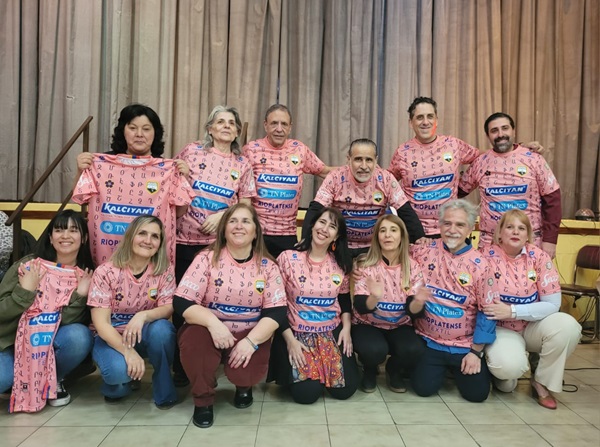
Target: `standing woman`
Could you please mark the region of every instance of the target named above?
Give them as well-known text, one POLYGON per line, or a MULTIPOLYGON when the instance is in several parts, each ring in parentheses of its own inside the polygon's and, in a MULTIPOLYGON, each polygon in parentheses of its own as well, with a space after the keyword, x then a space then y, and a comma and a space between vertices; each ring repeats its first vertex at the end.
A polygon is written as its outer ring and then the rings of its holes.
MULTIPOLYGON (((177 236, 175 274, 178 283, 199 251, 215 241, 217 227, 227 208, 239 202, 250 204, 250 198, 256 195, 252 170, 248 159, 242 156, 238 139, 242 126, 238 111, 233 107, 218 105, 211 112, 205 125, 204 141, 189 143, 174 160, 184 160, 190 167, 189 181, 196 196, 185 214, 177 220, 177 236)), ((183 386, 189 383, 180 362, 177 348, 173 365, 175 386, 183 386)), ((177 331, 183 324, 183 319, 174 313, 173 322, 177 331)))
POLYGON ((357 282, 355 288, 352 333, 353 342, 364 370, 361 389, 366 392, 374 392, 376 388, 376 377, 379 365, 390 355, 386 365, 387 384, 391 391, 399 393, 407 392, 403 377, 411 374, 425 348, 423 340, 415 332, 410 318, 416 314, 410 310, 412 301, 424 303, 429 296, 419 264, 409 257, 409 241, 407 229, 400 217, 390 214, 379 218, 374 230, 374 235, 368 252, 357 259, 356 276, 360 278, 357 282))
POLYGON ((539 353, 539 363, 531 378, 532 394, 540 405, 549 409, 557 409, 557 403, 551 393, 562 392, 564 368, 567 358, 573 353, 581 337, 581 327, 573 317, 560 311, 561 295, 559 276, 549 255, 535 245, 532 227, 527 215, 520 210, 511 210, 503 214, 496 228, 493 245, 484 252, 497 276, 499 296, 482 309, 489 319, 497 320, 496 340, 485 348, 488 368, 494 377, 494 384, 501 392, 510 392, 514 390, 520 377, 529 370, 527 352, 539 353))
POLYGON ((159 409, 170 409, 178 400, 170 372, 175 344, 175 329, 168 319, 172 313, 172 298, 175 287, 174 272, 168 261, 165 244, 165 234, 162 222, 156 216, 139 216, 129 225, 121 242, 109 262, 102 265, 94 272, 88 303, 91 308, 93 327, 97 333, 94 344, 93 357, 99 367, 103 381, 101 391, 107 403, 117 402, 131 392, 129 381, 141 379, 145 372, 144 357, 148 357, 154 369, 152 377, 154 402, 159 409))
POLYGON ((288 322, 281 335, 275 335, 269 379, 288 387, 295 402, 305 404, 314 403, 327 390, 332 397, 343 400, 352 397, 358 386, 358 370, 353 354, 351 331, 351 302, 348 276, 352 268, 352 260, 348 246, 345 220, 339 211, 333 208, 321 208, 310 223, 306 237, 299 245, 297 250, 288 250, 281 253, 278 258, 288 298, 288 322))
POLYGON ((216 372, 221 362, 225 363, 224 371, 227 377, 236 387, 234 402, 235 408, 246 408, 253 404, 252 386, 257 384, 267 373, 272 334, 286 318, 286 304, 285 293, 279 269, 266 250, 258 217, 253 207, 243 203, 238 203, 227 210, 219 222, 216 241, 207 249, 198 254, 183 277, 176 291, 174 301, 175 311, 183 317, 185 322, 178 335, 182 364, 191 382, 195 408, 192 421, 197 427, 208 428, 213 424, 213 405, 215 398, 216 372))
POLYGON ((72 210, 64 210, 54 217, 41 235, 34 254, 24 258, 10 267, 0 285, 0 392, 9 391, 13 387, 11 406, 12 411, 40 411, 47 402, 52 406, 63 406, 70 402, 71 397, 63 385, 63 378, 83 361, 92 349, 92 336, 88 328, 89 314, 86 304, 93 266, 89 249, 87 227, 80 213, 72 210), (43 337, 52 332, 51 342, 43 337), (41 341, 32 343, 36 338, 41 341))

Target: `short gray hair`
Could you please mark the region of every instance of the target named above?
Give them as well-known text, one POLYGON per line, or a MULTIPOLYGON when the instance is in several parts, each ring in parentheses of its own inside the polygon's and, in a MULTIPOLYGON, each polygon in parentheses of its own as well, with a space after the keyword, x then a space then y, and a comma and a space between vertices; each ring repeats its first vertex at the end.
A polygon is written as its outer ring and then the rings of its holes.
POLYGON ((234 107, 223 105, 218 105, 213 108, 204 126, 205 132, 203 146, 207 148, 213 147, 213 139, 209 132, 209 128, 213 125, 217 115, 222 112, 228 112, 234 115, 237 132, 237 136, 231 144, 231 152, 237 155, 241 154, 239 139, 242 131, 242 123, 238 111, 234 107))
POLYGON ((439 210, 439 221, 441 222, 447 210, 451 209, 452 210, 456 209, 463 210, 467 214, 468 224, 472 227, 474 226, 478 215, 478 207, 474 205, 470 202, 464 199, 455 199, 447 202, 442 205, 439 210))

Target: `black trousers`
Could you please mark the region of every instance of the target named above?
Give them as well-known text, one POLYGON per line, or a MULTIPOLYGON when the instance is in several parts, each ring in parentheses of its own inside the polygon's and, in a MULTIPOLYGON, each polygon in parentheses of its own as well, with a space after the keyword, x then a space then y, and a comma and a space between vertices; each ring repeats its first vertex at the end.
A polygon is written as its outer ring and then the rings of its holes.
POLYGON ((296 235, 280 236, 264 235, 263 239, 264 239, 267 249, 272 256, 276 259, 283 251, 291 249, 296 245, 298 241, 296 235))

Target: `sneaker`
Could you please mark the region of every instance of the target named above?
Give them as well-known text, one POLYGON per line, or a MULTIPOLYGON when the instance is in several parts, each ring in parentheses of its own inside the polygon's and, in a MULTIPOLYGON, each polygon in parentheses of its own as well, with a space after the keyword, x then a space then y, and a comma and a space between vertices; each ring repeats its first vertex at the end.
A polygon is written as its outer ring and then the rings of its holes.
POLYGON ((122 401, 123 399, 123 397, 114 397, 104 396, 104 402, 110 405, 115 405, 122 401))
POLYGON ((376 391, 377 383, 376 385, 377 368, 370 368, 364 367, 363 374, 360 387, 363 392, 368 393, 372 393, 376 391))
POLYGON ((65 406, 71 401, 71 397, 67 390, 65 389, 63 380, 57 383, 57 390, 56 399, 48 399, 48 405, 55 407, 65 406))
POLYGON ((517 387, 518 381, 517 379, 508 379, 504 380, 493 377, 493 384, 496 389, 502 392, 506 393, 510 393, 517 387))

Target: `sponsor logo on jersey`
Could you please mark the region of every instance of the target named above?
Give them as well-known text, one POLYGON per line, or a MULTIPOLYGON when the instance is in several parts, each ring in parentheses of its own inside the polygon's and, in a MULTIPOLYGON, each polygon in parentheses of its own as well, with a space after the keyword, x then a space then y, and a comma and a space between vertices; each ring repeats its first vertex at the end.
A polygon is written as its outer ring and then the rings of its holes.
POLYGON ((60 314, 59 312, 54 312, 50 313, 42 313, 36 316, 32 317, 29 321, 29 326, 42 325, 51 324, 55 324, 59 320, 60 314))
POLYGON ((514 185, 510 186, 503 186, 489 187, 484 189, 485 196, 492 196, 515 195, 520 195, 526 193, 528 189, 528 185, 514 185))
POLYGON ((30 342, 32 347, 47 346, 51 345, 54 336, 54 332, 38 332, 40 333, 35 333, 30 336, 30 342))
POLYGON ((357 229, 370 229, 374 227, 377 221, 378 220, 362 220, 347 219, 346 224, 348 228, 357 229))
POLYGON ((261 173, 257 179, 257 183, 262 183, 285 184, 298 184, 298 176, 293 175, 271 174, 265 173, 261 173))
POLYGON ((494 202, 489 203, 490 210, 495 212, 502 213, 513 209, 526 210, 528 207, 528 202, 525 200, 516 200, 512 201, 508 201, 494 202))
POLYGON ((126 325, 133 317, 135 314, 116 313, 112 313, 111 316, 111 325, 114 327, 126 325))
POLYGON ((119 215, 135 216, 144 215, 152 215, 154 211, 154 207, 127 205, 112 203, 103 203, 101 207, 101 213, 119 215))
POLYGON ((380 315, 376 312, 375 311, 372 315, 374 319, 382 320, 391 323, 396 323, 401 320, 404 315, 405 314, 403 314, 399 316, 386 316, 380 315))
POLYGON ((150 194, 154 194, 159 190, 159 186, 158 182, 151 181, 146 183, 146 189, 150 194))
POLYGON ((269 188, 259 188, 257 192, 259 197, 265 199, 293 200, 296 197, 297 191, 293 190, 271 189, 269 188))
POLYGON ((345 217, 378 217, 381 211, 380 209, 373 209, 371 210, 342 210, 342 215, 345 217))
POLYGON ((101 238, 100 243, 101 246, 107 246, 112 247, 116 246, 120 243, 120 239, 113 239, 101 238))
POLYGON ((196 190, 200 190, 223 197, 230 198, 235 194, 235 191, 230 189, 197 180, 193 182, 192 188, 196 190))
POLYGON ((261 307, 242 306, 211 302, 207 308, 214 309, 220 311, 224 313, 233 314, 258 313, 261 311, 261 307))
POLYGON ((414 195, 414 199, 418 201, 432 201, 444 199, 451 197, 452 193, 451 188, 444 188, 439 190, 422 192, 416 192, 414 195))
POLYGON ((412 180, 412 187, 414 188, 421 187, 425 187, 433 185, 442 184, 451 182, 454 178, 454 174, 444 174, 442 175, 434 176, 416 179, 412 180))
POLYGON ((523 297, 511 295, 506 295, 500 294, 501 301, 506 303, 513 304, 525 304, 532 303, 538 301, 538 293, 536 290, 532 295, 523 297))
POLYGON ((323 322, 332 320, 336 317, 337 313, 336 311, 326 311, 322 312, 308 311, 299 311, 299 317, 303 320, 313 322, 323 322))
POLYGON ((100 222, 100 231, 106 234, 115 235, 123 235, 130 223, 121 222, 105 221, 100 222))
POLYGON ((334 304, 337 298, 329 298, 311 297, 297 296, 296 299, 296 303, 302 305, 309 306, 328 307, 334 304))
POLYGON ((436 303, 426 302, 425 305, 426 309, 432 314, 441 317, 446 318, 450 318, 455 319, 464 317, 464 311, 463 309, 446 306, 436 303))
POLYGON ((225 203, 201 197, 195 197, 191 203, 191 207, 202 209, 213 211, 219 211, 228 208, 228 205, 225 203))
POLYGON ((405 307, 405 303, 383 302, 379 301, 381 302, 378 302, 376 307, 378 310, 390 312, 395 312, 404 311, 405 307))
POLYGON ((433 294, 436 298, 453 301, 461 304, 465 303, 467 297, 466 295, 462 295, 443 289, 428 285, 427 284, 427 288, 431 289, 433 294))

